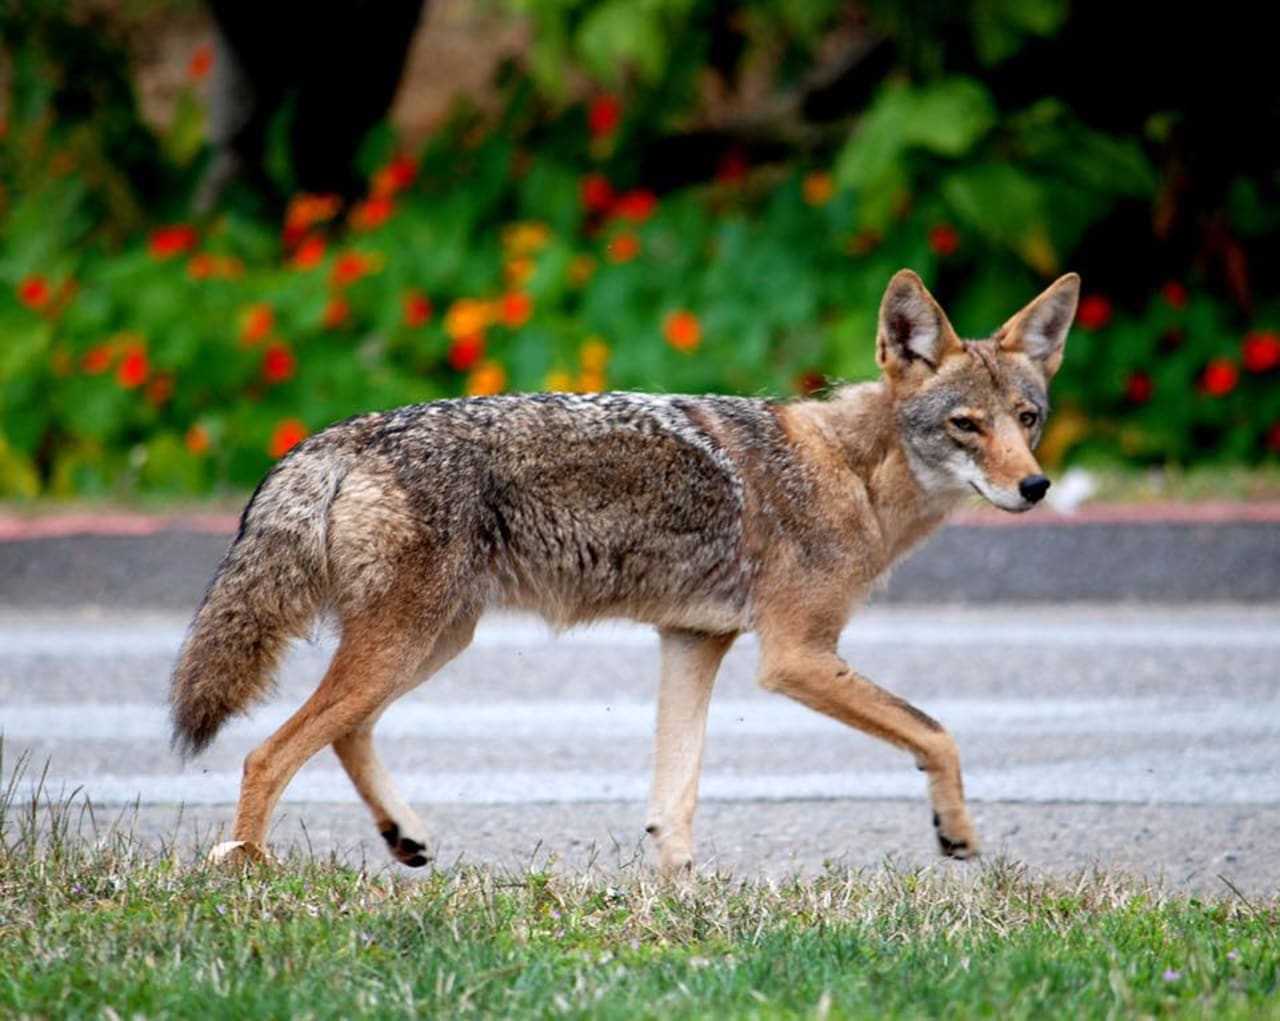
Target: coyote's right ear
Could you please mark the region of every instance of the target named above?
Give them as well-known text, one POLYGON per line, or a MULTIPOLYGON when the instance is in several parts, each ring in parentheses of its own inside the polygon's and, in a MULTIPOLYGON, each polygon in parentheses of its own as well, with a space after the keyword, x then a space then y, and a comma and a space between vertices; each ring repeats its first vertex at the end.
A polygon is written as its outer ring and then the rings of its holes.
POLYGON ((1024 353, 1041 367, 1047 380, 1051 379, 1061 365, 1066 338, 1075 317, 1080 289, 1080 277, 1072 272, 1060 277, 1036 298, 1012 317, 994 336, 1001 350, 1024 353))
POLYGON ((935 371, 949 350, 960 348, 960 341, 942 309, 928 291, 919 276, 911 270, 904 269, 893 275, 880 305, 876 352, 877 362, 888 377, 897 378, 916 365, 924 365, 935 371))

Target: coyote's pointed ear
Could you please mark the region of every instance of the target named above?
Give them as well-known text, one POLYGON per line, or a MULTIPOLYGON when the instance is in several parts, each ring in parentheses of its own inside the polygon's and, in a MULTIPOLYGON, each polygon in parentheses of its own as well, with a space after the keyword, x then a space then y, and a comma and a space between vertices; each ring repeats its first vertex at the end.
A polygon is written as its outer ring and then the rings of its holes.
POLYGON ((1080 290, 1080 277, 1072 272, 1059 278, 1035 299, 1012 317, 994 336, 1002 350, 1023 352, 1041 366, 1047 381, 1055 374, 1061 364, 1066 338, 1075 316, 1080 290))
POLYGON ((922 364, 935 371, 949 350, 960 348, 960 342, 944 312, 926 288, 920 277, 911 270, 904 269, 893 275, 880 305, 876 352, 877 362, 888 377, 897 378, 915 365, 922 364))

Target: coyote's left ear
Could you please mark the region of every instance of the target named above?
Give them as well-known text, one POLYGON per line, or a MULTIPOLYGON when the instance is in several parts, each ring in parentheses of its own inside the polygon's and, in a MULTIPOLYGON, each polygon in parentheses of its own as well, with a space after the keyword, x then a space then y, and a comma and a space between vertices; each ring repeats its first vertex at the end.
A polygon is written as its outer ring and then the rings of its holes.
POLYGON ((1075 316, 1080 291, 1080 277, 1073 272, 1061 277, 1008 321, 994 336, 1001 350, 1022 352, 1040 365, 1047 380, 1055 374, 1062 361, 1066 337, 1075 316))

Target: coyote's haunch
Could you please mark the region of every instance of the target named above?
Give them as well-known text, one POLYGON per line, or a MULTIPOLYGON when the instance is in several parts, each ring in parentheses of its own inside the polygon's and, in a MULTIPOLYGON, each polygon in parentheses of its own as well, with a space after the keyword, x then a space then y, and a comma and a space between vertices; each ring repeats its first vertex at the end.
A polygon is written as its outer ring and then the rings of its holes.
POLYGON ((186 638, 171 684, 175 744, 187 753, 203 750, 229 715, 244 711, 268 688, 282 649, 322 612, 337 619, 342 640, 321 684, 300 710, 247 758, 233 836, 217 853, 261 856, 270 813, 301 764, 331 743, 396 858, 408 865, 426 864, 426 829, 397 791, 371 746, 373 725, 390 703, 436 672, 470 643, 478 618, 491 606, 534 611, 558 627, 612 616, 653 623, 662 638, 655 774, 646 825, 668 870, 689 866, 707 707, 718 665, 737 634, 754 630, 760 641, 759 683, 908 751, 927 775, 938 843, 953 858, 976 854, 955 742, 938 722, 856 673, 835 652, 840 631, 880 575, 974 491, 1008 512, 1028 510, 1050 486, 1032 454, 1048 412, 1047 385, 1059 366, 1078 299, 1079 277, 1063 276, 985 341, 961 341, 919 277, 906 269, 892 277, 881 305, 875 348, 882 380, 838 389, 826 400, 775 401, 726 397, 543 394, 441 401, 352 418, 311 437, 282 459, 260 484, 186 638))

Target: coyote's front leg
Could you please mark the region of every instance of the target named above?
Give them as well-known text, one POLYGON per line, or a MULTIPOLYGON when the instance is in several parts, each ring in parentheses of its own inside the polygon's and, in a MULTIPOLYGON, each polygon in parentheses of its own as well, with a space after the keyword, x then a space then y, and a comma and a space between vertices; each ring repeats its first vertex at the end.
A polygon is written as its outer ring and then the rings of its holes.
POLYGON ((927 772, 936 833, 943 855, 964 859, 978 854, 976 835, 965 804, 959 758, 955 740, 936 720, 856 673, 833 652, 801 647, 777 647, 766 643, 763 648, 760 682, 765 688, 785 694, 822 713, 913 753, 920 770, 927 772))

